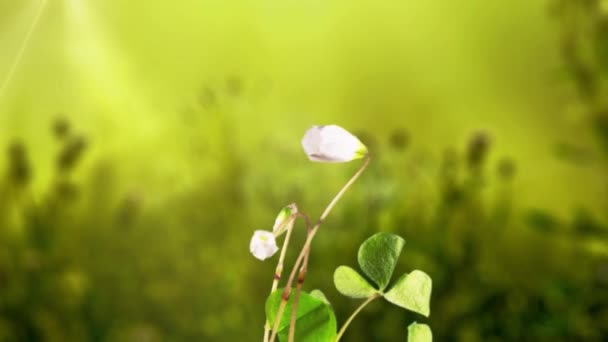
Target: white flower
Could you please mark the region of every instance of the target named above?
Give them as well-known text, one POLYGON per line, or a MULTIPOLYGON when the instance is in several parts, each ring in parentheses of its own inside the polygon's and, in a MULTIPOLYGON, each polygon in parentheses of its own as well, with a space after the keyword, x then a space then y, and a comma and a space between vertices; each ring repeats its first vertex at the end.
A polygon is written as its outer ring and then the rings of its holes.
POLYGON ((275 236, 272 232, 261 230, 256 230, 254 233, 250 243, 250 251, 256 258, 260 260, 264 260, 274 255, 279 249, 276 244, 275 236))
POLYGON ((302 140, 302 145, 309 159, 316 162, 346 162, 366 156, 367 152, 367 147, 357 138, 342 127, 335 125, 330 125, 326 126, 314 126, 307 130, 302 140))
POLYGON ((291 216, 296 214, 298 210, 296 204, 292 202, 292 204, 285 206, 279 213, 277 217, 274 222, 273 231, 277 236, 291 228, 293 225, 295 217, 291 216))

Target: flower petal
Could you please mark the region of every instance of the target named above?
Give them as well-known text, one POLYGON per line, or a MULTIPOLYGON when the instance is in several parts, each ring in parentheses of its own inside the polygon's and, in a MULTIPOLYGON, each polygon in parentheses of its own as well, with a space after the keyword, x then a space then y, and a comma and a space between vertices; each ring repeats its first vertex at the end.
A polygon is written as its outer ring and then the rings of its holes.
POLYGON ((256 258, 260 260, 264 260, 274 255, 279 249, 276 244, 275 235, 271 232, 260 230, 256 230, 253 235, 250 244, 250 251, 256 258))
POLYGON ((342 127, 335 125, 330 125, 326 126, 314 126, 307 130, 302 140, 302 145, 309 159, 316 162, 327 162, 334 163, 345 162, 364 157, 367 153, 367 148, 360 140, 342 127))

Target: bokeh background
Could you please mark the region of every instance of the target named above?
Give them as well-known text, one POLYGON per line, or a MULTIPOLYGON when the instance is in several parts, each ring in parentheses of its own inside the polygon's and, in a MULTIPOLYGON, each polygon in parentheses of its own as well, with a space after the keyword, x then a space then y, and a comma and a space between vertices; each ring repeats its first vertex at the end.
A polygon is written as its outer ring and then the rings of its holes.
MULTIPOLYGON (((338 265, 355 265, 358 245, 375 232, 388 230, 407 240, 396 274, 422 268, 434 279, 431 316, 427 319, 378 301, 367 307, 350 328, 344 341, 403 341, 407 325, 414 320, 431 325, 437 341, 603 341, 608 334, 608 0, 339 1, 247 0, 240 1, 0 0, 0 337, 2 341, 261 341, 264 318, 263 304, 270 287, 275 260, 260 262, 249 255, 248 246, 253 229, 270 229, 278 209, 292 201, 314 218, 358 167, 358 163, 328 165, 308 162, 299 144, 303 132, 313 124, 338 124, 356 133, 372 152, 371 166, 333 211, 314 243, 306 289, 325 291, 342 323, 359 303, 340 296, 333 287, 332 274, 338 265)), ((304 241, 300 227, 293 246, 304 241)))

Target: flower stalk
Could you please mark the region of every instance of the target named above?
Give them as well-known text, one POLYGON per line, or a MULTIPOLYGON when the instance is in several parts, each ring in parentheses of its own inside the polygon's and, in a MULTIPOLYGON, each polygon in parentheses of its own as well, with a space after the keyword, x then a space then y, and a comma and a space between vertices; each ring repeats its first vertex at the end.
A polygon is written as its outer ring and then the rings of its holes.
MULTIPOLYGON (((272 333, 269 341, 274 342, 275 341, 279 326, 288 301, 290 297, 292 288, 291 287, 297 272, 303 264, 304 259, 307 258, 312 242, 321 225, 344 194, 360 176, 369 164, 370 158, 369 154, 366 154, 364 162, 357 171, 334 197, 328 205, 315 225, 310 231, 297 259, 293 267, 282 295, 282 300, 279 307, 272 330, 272 333)), ((294 307, 298 304, 294 302, 294 307)))
MULTIPOLYGON (((297 311, 301 289, 302 287, 307 270, 309 256, 308 252, 300 269, 300 275, 299 273, 293 304, 290 323, 290 328, 288 338, 288 342, 293 342, 295 338, 295 331, 297 316, 297 311)), ((304 215, 307 223, 306 227, 307 229, 307 235, 310 234, 311 228, 310 221, 308 216, 304 215)))
POLYGON ((307 266, 310 253, 306 253, 303 264, 300 270, 296 286, 292 308, 290 324, 288 339, 289 342, 294 342, 295 336, 295 332, 297 316, 297 312, 300 295, 301 291, 304 281, 307 270, 307 266))
MULTIPOLYGON (((284 242, 282 248, 281 253, 273 277, 273 281, 270 292, 272 294, 278 287, 279 282, 282 273, 284 260, 291 236, 293 229, 291 228, 287 230, 284 242)), ((264 330, 264 337, 263 341, 267 342, 270 334, 270 324, 266 320, 264 330)))
MULTIPOLYGON (((294 203, 284 208, 279 214, 273 228, 275 235, 280 235, 286 231, 286 235, 273 277, 273 281, 270 292, 271 294, 277 289, 282 274, 285 256, 289 244, 295 221, 298 217, 303 218, 305 221, 307 233, 311 230, 310 220, 306 214, 298 211, 297 207, 294 203), (285 215, 286 209, 289 210, 289 216, 285 215)), ((270 324, 266 320, 264 330, 264 342, 268 341, 270 334, 270 324)))

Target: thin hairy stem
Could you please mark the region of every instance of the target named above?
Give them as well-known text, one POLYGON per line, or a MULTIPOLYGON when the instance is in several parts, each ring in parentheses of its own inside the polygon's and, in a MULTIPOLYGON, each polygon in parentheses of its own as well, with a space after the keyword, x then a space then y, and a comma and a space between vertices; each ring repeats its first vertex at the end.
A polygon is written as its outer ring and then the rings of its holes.
POLYGON ((368 298, 355 310, 344 324, 338 333, 336 337, 335 342, 338 342, 343 335, 350 324, 360 311, 371 302, 382 295, 378 294, 374 294, 374 295, 368 298))
MULTIPOLYGON (((285 238, 273 278, 273 282, 270 293, 272 294, 278 287, 278 286, 282 273, 284 261, 291 236, 293 230, 293 226, 287 230, 285 238)), ((309 217, 305 213, 301 212, 296 212, 288 221, 294 220, 298 217, 303 218, 305 221, 307 233, 309 232, 311 228, 310 221, 309 217)), ((264 337, 263 341, 267 342, 270 335, 270 324, 266 320, 264 330, 264 337)), ((283 227, 279 227, 280 230, 283 227)))
POLYGON ((321 224, 326 218, 329 214, 333 208, 344 194, 357 179, 361 175, 368 165, 370 161, 370 157, 371 156, 367 155, 362 166, 358 170, 336 195, 326 208, 319 220, 317 226, 321 224))
POLYGON ((369 154, 367 155, 363 164, 336 195, 326 208, 318 221, 308 235, 304 245, 293 267, 286 285, 283 292, 282 299, 275 320, 271 337, 269 342, 274 342, 275 339, 278 332, 278 328, 283 314, 291 293, 291 286, 296 274, 308 252, 313 239, 321 225, 338 201, 348 189, 357 179, 363 172, 368 165, 370 160, 369 154))
POLYGON ((307 270, 307 266, 310 253, 306 253, 298 278, 292 308, 288 342, 294 342, 297 314, 298 305, 301 291, 304 281, 307 270))
MULTIPOLYGON (((295 333, 297 314, 298 305, 300 296, 301 288, 302 288, 307 270, 308 260, 309 253, 307 253, 302 266, 300 269, 300 274, 298 278, 296 289, 293 302, 292 309, 290 324, 289 337, 288 337, 290 342, 293 342, 295 338, 295 333)), ((311 227, 309 218, 305 214, 305 218, 307 223, 307 237, 311 231, 311 227)))
MULTIPOLYGON (((273 277, 273 281, 270 292, 271 294, 278 288, 278 284, 282 273, 284 260, 291 236, 293 229, 293 227, 287 230, 285 238, 277 265, 273 277)), ((268 321, 266 321, 264 331, 264 342, 267 342, 270 334, 270 325, 268 321)))

